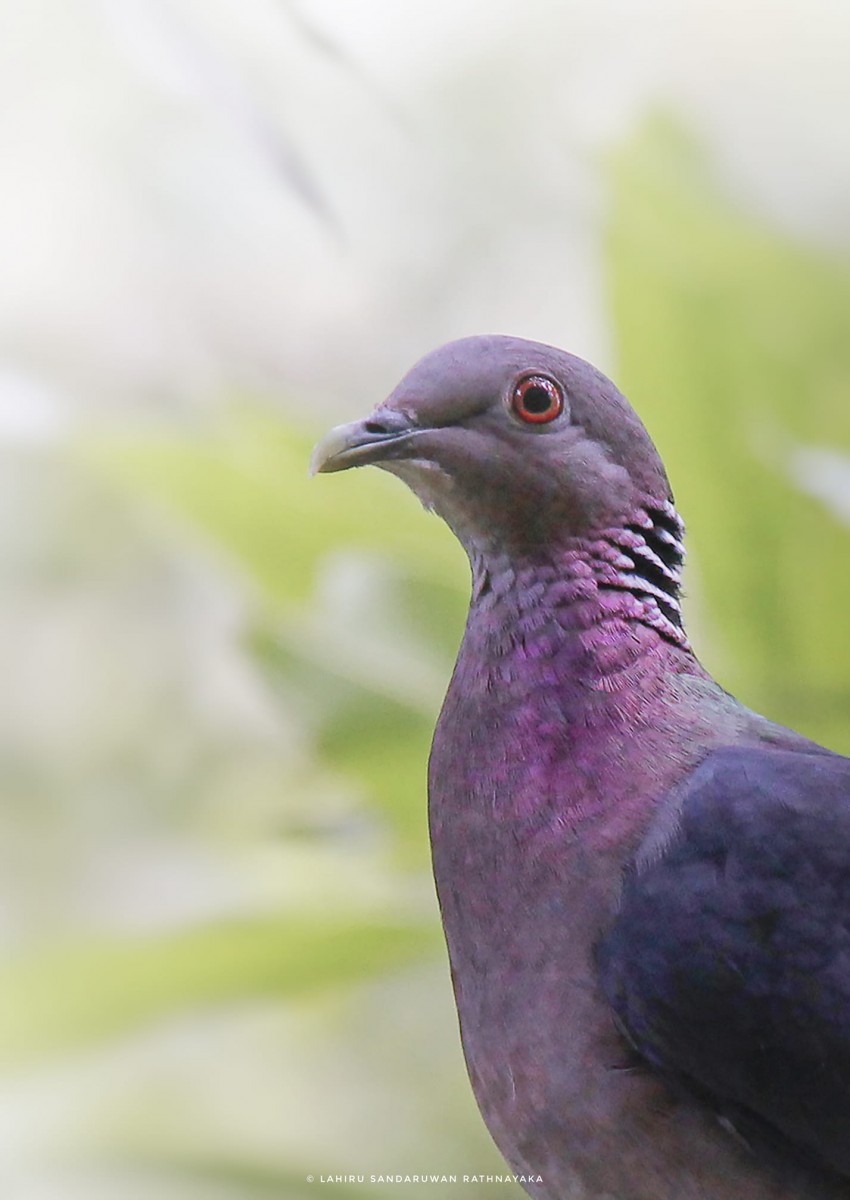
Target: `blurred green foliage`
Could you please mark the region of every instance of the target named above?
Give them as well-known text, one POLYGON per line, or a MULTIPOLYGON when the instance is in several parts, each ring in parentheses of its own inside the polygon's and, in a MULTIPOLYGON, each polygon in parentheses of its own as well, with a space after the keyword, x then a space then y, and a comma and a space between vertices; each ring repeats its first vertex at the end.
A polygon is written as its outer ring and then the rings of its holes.
MULTIPOLYGON (((424 779, 429 740, 462 628, 467 594, 467 567, 451 536, 392 479, 373 471, 309 482, 305 467, 313 435, 278 413, 239 404, 205 429, 85 443, 77 458, 115 494, 144 509, 165 544, 191 547, 244 592, 241 653, 275 698, 282 726, 295 733, 300 753, 280 792, 280 822, 260 835, 310 866, 289 899, 273 893, 253 910, 136 937, 124 934, 44 947, 6 965, 0 978, 0 1056, 17 1070, 205 1011, 240 1017, 271 1001, 287 1010, 308 998, 333 1048, 339 1077, 379 1079, 362 1106, 404 1115, 379 1138, 386 1157, 364 1169, 490 1171, 501 1168, 472 1107, 449 1014, 448 983, 428 874, 424 779), (370 1034, 362 1034, 364 1007, 375 1016, 370 1034), (381 1045, 391 1046, 398 1065, 381 1060, 381 1045)), ((678 129, 656 119, 612 159, 606 257, 621 382, 657 439, 691 532, 690 610, 696 645, 717 675, 745 701, 850 751, 850 648, 845 617, 850 571, 850 531, 821 487, 805 483, 812 449, 850 454, 850 268, 764 228, 722 201, 696 148, 678 129)), ((295 1152, 258 1095, 247 1107, 237 1096, 219 1125, 198 1099, 187 1132, 141 1138, 111 1131, 119 1162, 152 1171, 151 1195, 160 1195, 164 1179, 229 1196, 301 1196, 322 1146, 327 1170, 357 1171, 356 1150, 314 1095, 317 1141, 295 1152)), ((300 1098, 316 1065, 290 1060, 292 1095, 300 1098)), ((481 1185, 464 1193, 508 1196, 510 1188, 481 1185)), ((238 797, 229 829, 237 826, 250 797, 238 797)))
POLYGON ((428 853, 421 799, 423 770, 436 711, 452 665, 466 606, 468 570, 461 550, 435 521, 421 519, 417 503, 392 480, 375 472, 362 473, 353 489, 346 478, 310 482, 305 469, 313 438, 271 413, 238 407, 204 437, 156 439, 100 448, 98 458, 125 481, 184 519, 216 549, 221 549, 253 585, 256 602, 245 644, 281 695, 282 703, 298 706, 317 761, 358 783, 366 803, 375 806, 386 821, 398 853, 422 866, 428 853))
POLYGON ((13 970, 0 974, 0 1063, 12 1064, 93 1040, 112 1037, 145 1022, 186 1009, 223 1005, 261 998, 302 998, 330 986, 335 988, 417 959, 434 949, 435 930, 415 925, 387 926, 375 921, 263 918, 203 924, 165 936, 91 941, 79 946, 65 946, 16 964, 13 970))
POLYGON ((648 424, 661 451, 688 527, 692 570, 688 578, 698 647, 720 681, 752 706, 850 753, 850 642, 846 617, 850 569, 850 528, 836 514, 842 503, 825 504, 813 480, 801 490, 801 450, 831 447, 850 455, 850 264, 840 256, 794 243, 722 202, 698 147, 677 127, 661 116, 649 123, 615 158, 606 256, 619 362, 618 381, 648 424))

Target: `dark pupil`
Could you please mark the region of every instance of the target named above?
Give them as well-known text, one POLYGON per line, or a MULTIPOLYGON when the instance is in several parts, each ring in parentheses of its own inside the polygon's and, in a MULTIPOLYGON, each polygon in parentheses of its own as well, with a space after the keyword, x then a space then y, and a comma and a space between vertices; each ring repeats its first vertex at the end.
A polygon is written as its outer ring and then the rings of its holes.
POLYGON ((552 404, 552 397, 548 390, 542 385, 532 385, 525 390, 522 397, 523 408, 532 415, 539 415, 548 411, 552 404))

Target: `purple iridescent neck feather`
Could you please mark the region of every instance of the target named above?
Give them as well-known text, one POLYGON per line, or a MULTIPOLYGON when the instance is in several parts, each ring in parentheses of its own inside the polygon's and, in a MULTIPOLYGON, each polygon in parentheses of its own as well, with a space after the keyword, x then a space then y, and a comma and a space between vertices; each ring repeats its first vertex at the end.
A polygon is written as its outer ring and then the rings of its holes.
POLYGON ((651 628, 667 641, 684 649, 690 649, 684 629, 680 599, 682 569, 685 555, 683 523, 671 501, 665 499, 660 501, 648 500, 636 510, 629 521, 603 530, 597 536, 577 537, 545 559, 535 558, 523 572, 510 557, 474 558, 472 609, 480 613, 488 610, 487 596, 502 597, 510 590, 514 591, 516 607, 534 609, 545 595, 547 605, 572 616, 576 628, 639 624, 651 628))
POLYGON ((604 843, 645 817, 624 761, 611 756, 611 747, 639 737, 674 771, 681 754, 666 745, 664 711, 674 688, 713 691, 713 686, 693 656, 682 623, 679 591, 684 552, 682 523, 669 500, 646 499, 627 520, 526 561, 496 556, 473 558, 473 596, 464 639, 435 740, 432 761, 431 815, 435 846, 441 845, 444 823, 473 825, 478 832, 468 838, 451 837, 451 845, 463 843, 468 862, 492 886, 492 864, 505 862, 503 850, 492 856, 508 822, 513 845, 534 842, 535 853, 554 853, 580 830, 604 843), (451 781, 434 773, 449 760, 456 764, 451 781), (621 796, 617 807, 607 801, 612 793, 621 796))

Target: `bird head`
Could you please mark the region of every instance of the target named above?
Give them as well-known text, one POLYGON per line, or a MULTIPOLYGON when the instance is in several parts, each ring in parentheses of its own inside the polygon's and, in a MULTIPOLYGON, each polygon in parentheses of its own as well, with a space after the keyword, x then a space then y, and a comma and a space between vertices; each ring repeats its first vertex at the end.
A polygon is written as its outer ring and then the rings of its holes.
POLYGON ((425 504, 448 522, 472 558, 493 553, 531 553, 595 533, 625 518, 648 499, 659 503, 670 499, 670 488, 660 459, 641 421, 613 384, 587 362, 551 346, 506 336, 475 336, 449 343, 423 357, 367 418, 331 430, 316 446, 311 462, 311 472, 333 472, 372 463, 399 476, 425 504))

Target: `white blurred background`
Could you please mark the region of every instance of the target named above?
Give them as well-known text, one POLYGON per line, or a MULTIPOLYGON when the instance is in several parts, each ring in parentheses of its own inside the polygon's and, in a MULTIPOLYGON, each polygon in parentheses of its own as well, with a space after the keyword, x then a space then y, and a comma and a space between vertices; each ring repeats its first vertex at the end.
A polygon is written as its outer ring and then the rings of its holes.
POLYGON ((228 0, 80 0, 72 5, 36 0, 0 9, 0 325, 3 348, 3 424, 8 438, 43 437, 68 423, 68 413, 204 405, 234 385, 265 389, 310 412, 319 404, 359 412, 418 355, 439 341, 471 331, 506 330, 564 344, 602 362, 610 355, 598 274, 599 158, 653 106, 670 105, 708 144, 725 186, 741 202, 809 238, 846 243, 850 188, 848 13, 843 0, 613 1, 446 2, 228 0))

